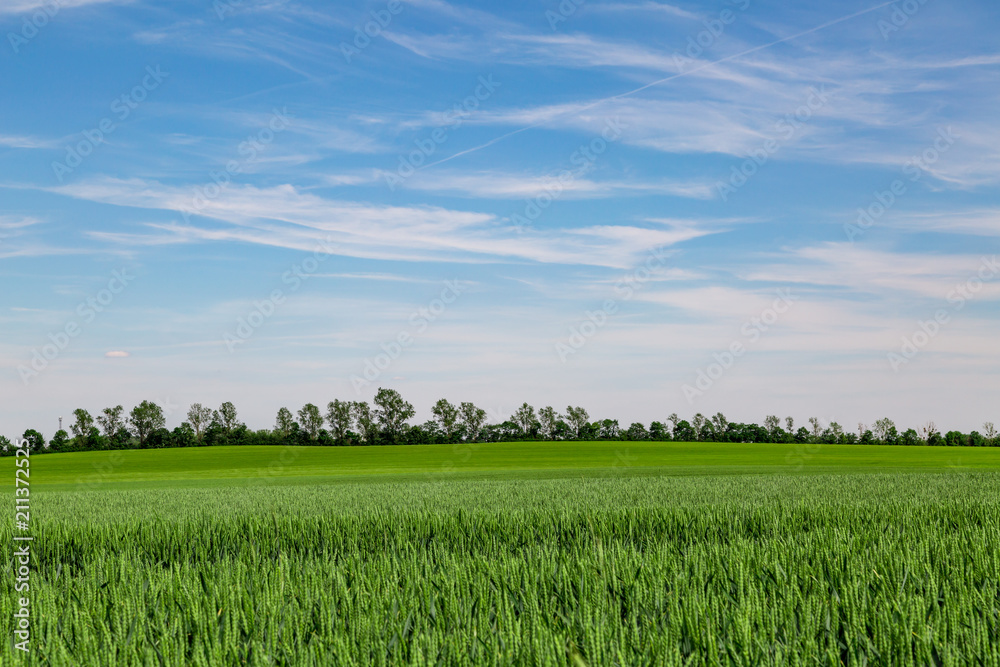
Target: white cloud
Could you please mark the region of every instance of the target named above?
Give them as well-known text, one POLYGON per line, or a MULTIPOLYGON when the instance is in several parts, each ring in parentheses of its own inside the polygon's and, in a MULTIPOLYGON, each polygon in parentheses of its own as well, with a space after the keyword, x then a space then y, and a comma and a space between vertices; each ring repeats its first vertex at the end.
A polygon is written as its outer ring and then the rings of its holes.
MULTIPOLYGON (((822 245, 802 248, 790 252, 787 264, 772 264, 763 269, 752 268, 746 271, 743 277, 748 280, 787 284, 802 284, 833 287, 864 294, 879 294, 904 293, 943 301, 955 286, 970 279, 979 271, 984 259, 983 255, 937 255, 925 253, 889 252, 830 242, 822 245)), ((1000 298, 1000 276, 996 276, 995 282, 986 286, 978 298, 1000 298)))
MULTIPOLYGON (((468 197, 498 199, 526 199, 556 192, 559 199, 580 199, 603 198, 634 194, 656 194, 698 199, 712 199, 715 195, 711 182, 683 181, 595 180, 580 175, 561 184, 556 175, 535 175, 488 171, 475 171, 439 170, 418 171, 402 183, 402 187, 415 190, 457 194, 468 197)), ((329 177, 331 184, 357 184, 362 182, 346 175, 329 177)), ((372 177, 379 181, 384 180, 378 171, 372 177)))
POLYGON ((32 12, 39 10, 44 10, 51 15, 55 5, 59 10, 76 8, 93 5, 113 3, 124 4, 131 2, 131 0, 59 0, 55 2, 51 0, 6 0, 0 7, 0 14, 11 13, 9 14, 32 12))
MULTIPOLYGON (((815 47, 797 50, 795 60, 779 56, 760 47, 747 47, 734 36, 726 36, 730 54, 715 60, 693 60, 679 66, 674 51, 626 41, 613 42, 595 35, 579 33, 538 34, 494 31, 484 35, 454 34, 393 34, 392 40, 429 58, 499 62, 531 67, 608 68, 618 73, 628 87, 606 97, 493 111, 481 110, 465 122, 470 124, 515 126, 519 128, 459 154, 472 153, 528 128, 568 129, 593 134, 608 117, 620 117, 629 125, 622 142, 672 153, 722 153, 742 157, 781 133, 776 126, 807 103, 810 87, 825 88, 832 98, 801 125, 791 139, 782 139, 779 158, 851 164, 862 163, 901 167, 911 156, 924 150, 939 126, 954 124, 962 129, 963 141, 927 171, 942 184, 963 189, 991 185, 1000 180, 1000 160, 995 125, 989 112, 1000 99, 997 89, 986 86, 982 73, 1000 62, 997 54, 934 60, 919 55, 875 52, 862 57, 815 47), (914 108, 912 97, 926 94, 965 96, 968 90, 983 91, 976 104, 962 104, 949 114, 940 108, 914 108), (636 87, 637 70, 652 73, 645 84, 636 87)), ((435 112, 405 125, 442 123, 441 114, 435 112)))
POLYGON ((47 149, 56 148, 60 145, 54 141, 26 135, 0 135, 0 146, 12 148, 41 149, 47 149))
POLYGON ((983 209, 923 212, 915 211, 900 212, 889 214, 884 224, 906 232, 932 232, 944 234, 964 234, 980 236, 1000 236, 1000 210, 985 208, 983 209))
POLYGON ((0 215, 0 230, 15 230, 29 227, 40 224, 42 221, 38 218, 26 216, 0 215))
POLYGON ((610 13, 653 12, 695 20, 702 17, 698 15, 671 4, 659 2, 648 1, 639 3, 621 2, 594 3, 586 5, 586 9, 593 12, 610 13))
POLYGON ((334 254, 359 257, 421 261, 524 260, 548 263, 583 264, 598 266, 629 267, 651 247, 677 244, 712 232, 694 228, 653 229, 626 225, 583 227, 552 232, 529 230, 520 234, 503 227, 494 215, 426 206, 417 207, 389 206, 358 202, 326 199, 303 192, 290 185, 262 188, 247 186, 225 189, 220 196, 195 207, 190 189, 137 179, 101 178, 49 189, 56 193, 111 205, 177 211, 178 223, 147 225, 157 231, 146 240, 125 236, 104 238, 153 246, 171 240, 231 240, 314 252, 327 243, 334 254), (206 228, 180 221, 180 213, 186 210, 205 218, 226 222, 229 226, 206 228))
POLYGON ((432 283, 436 284, 435 281, 425 279, 407 275, 402 275, 382 273, 318 273, 311 276, 317 278, 384 282, 425 283, 432 283))

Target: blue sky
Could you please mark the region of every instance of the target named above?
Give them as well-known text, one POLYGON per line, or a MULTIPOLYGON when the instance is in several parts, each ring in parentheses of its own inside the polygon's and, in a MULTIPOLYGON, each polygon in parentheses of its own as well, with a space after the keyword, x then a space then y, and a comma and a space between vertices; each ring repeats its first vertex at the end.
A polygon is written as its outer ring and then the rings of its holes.
POLYGON ((152 399, 168 407, 168 427, 180 424, 189 403, 233 401, 251 427, 269 427, 279 407, 371 398, 378 386, 396 387, 426 419, 435 399, 472 400, 498 418, 520 403, 585 406, 593 417, 646 422, 699 412, 758 422, 767 414, 838 421, 850 429, 885 415, 906 426, 972 429, 1000 419, 997 332, 1000 147, 1000 6, 986 0, 810 3, 792 7, 778 1, 449 3, 442 0, 354 3, 247 0, 154 3, 141 0, 11 0, 0 7, 0 273, 5 284, 0 299, 0 431, 14 436, 30 425, 51 436, 57 415, 152 399))

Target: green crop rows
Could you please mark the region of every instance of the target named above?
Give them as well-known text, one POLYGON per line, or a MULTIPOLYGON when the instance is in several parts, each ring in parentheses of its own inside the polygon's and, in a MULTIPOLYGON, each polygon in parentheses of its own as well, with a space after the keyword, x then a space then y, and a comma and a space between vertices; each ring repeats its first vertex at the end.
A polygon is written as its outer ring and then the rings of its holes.
MULTIPOLYGON (((1000 473, 954 472, 934 474, 772 476, 466 481, 132 490, 39 493, 34 503, 33 665, 133 665, 714 664, 1000 664, 1000 473)), ((0 599, 0 625, 10 638, 14 592, 7 576, 0 599)), ((16 664, 7 641, 1 663, 16 664)))

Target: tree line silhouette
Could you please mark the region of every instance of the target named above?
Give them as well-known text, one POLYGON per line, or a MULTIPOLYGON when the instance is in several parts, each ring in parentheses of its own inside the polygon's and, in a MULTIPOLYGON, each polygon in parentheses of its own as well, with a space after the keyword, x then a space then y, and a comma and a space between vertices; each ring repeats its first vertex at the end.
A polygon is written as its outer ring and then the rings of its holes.
MULTIPOLYGON (((984 423, 982 431, 940 433, 932 421, 917 430, 910 427, 901 433, 891 419, 880 419, 870 426, 859 424, 855 434, 834 421, 824 425, 817 417, 796 429, 793 417, 767 416, 762 424, 731 422, 721 413, 708 417, 698 413, 689 421, 672 414, 663 422, 653 421, 648 427, 638 421, 624 428, 615 419, 592 420, 583 407, 568 406, 563 414, 548 406, 537 410, 526 402, 509 417, 489 424, 486 411, 467 401, 456 405, 442 398, 432 406, 433 419, 418 425, 409 424, 415 415, 414 407, 395 390, 379 388, 370 406, 366 401, 330 401, 325 412, 310 402, 294 413, 286 407, 279 409, 273 429, 251 430, 239 418, 234 404, 226 401, 216 410, 197 403, 191 406, 182 425, 168 431, 163 409, 152 401, 143 401, 126 414, 121 405, 105 409, 95 417, 84 409, 75 409, 69 431, 59 429, 49 441, 38 430, 27 429, 21 437, 34 453, 234 445, 301 445, 330 446, 404 445, 545 440, 679 441, 688 442, 858 444, 949 446, 1000 446, 1000 438, 993 423, 984 423)), ((16 443, 0 435, 0 455, 13 455, 16 443)))

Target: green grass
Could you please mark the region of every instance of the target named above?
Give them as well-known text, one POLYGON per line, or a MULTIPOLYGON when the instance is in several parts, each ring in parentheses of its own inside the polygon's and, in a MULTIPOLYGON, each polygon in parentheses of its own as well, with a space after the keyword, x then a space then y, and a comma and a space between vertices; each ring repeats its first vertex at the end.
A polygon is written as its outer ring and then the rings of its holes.
MULTIPOLYGON (((875 664, 1000 665, 1000 449, 591 442, 364 448, 210 448, 41 455, 31 458, 33 652, 27 663, 43 665, 509 665, 875 664)), ((10 570, 0 583, 0 632, 11 638, 15 594, 10 570)), ((13 497, 13 459, 0 459, 5 490, 13 497)), ((0 664, 25 664, 6 641, 0 649, 0 664)), ((12 524, 2 522, 0 540, 11 544, 12 524)))
MULTIPOLYGON (((1000 470, 1000 448, 893 447, 879 446, 755 445, 704 443, 596 442, 530 442, 474 445, 441 445, 386 447, 219 447, 37 455, 31 459, 32 484, 50 489, 125 488, 234 484, 241 485, 251 482, 308 483, 406 478, 423 480, 505 478, 598 477, 630 475, 677 475, 907 471, 1000 470)), ((13 458, 0 459, 0 476, 3 485, 13 484, 13 458)))
MULTIPOLYGON (((154 488, 77 493, 33 486, 35 568, 32 573, 33 665, 524 665, 1000 664, 1000 473, 954 472, 464 480, 299 485, 154 488)), ((10 638, 14 594, 9 575, 0 582, 0 632, 10 638)), ((0 650, 0 664, 18 664, 7 641, 0 650)), ((0 539, 10 540, 11 525, 2 523, 0 539)), ((171 452, 138 452, 155 459, 171 452)))

